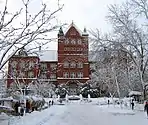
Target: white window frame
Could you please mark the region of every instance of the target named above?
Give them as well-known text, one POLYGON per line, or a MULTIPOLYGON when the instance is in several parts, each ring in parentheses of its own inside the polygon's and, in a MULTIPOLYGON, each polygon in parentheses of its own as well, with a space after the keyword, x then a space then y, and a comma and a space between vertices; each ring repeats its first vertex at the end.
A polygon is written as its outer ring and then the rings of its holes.
POLYGON ((16 68, 17 66, 17 61, 12 61, 11 64, 12 68, 16 68))
POLYGON ((26 61, 22 60, 19 65, 21 69, 24 68, 25 68, 25 62, 26 61))
POLYGON ((34 61, 29 61, 29 68, 34 68, 35 64, 34 61))
POLYGON ((56 79, 56 74, 50 74, 50 79, 56 79))
POLYGON ((63 67, 65 68, 69 68, 69 62, 68 61, 64 61, 63 67))
POLYGON ((78 62, 77 64, 77 68, 83 68, 83 63, 82 62, 78 62))
POLYGON ((29 79, 30 78, 34 78, 34 72, 33 71, 29 71, 28 74, 29 79))
POLYGON ((63 75, 64 78, 69 78, 69 73, 68 72, 64 72, 63 75))
POLYGON ((66 39, 64 43, 67 44, 69 44, 69 39, 66 39))
POLYGON ((82 40, 80 39, 77 40, 78 45, 82 45, 82 40))
POLYGON ((72 45, 75 45, 76 44, 76 40, 72 39, 71 42, 72 45))
POLYGON ((42 63, 41 65, 41 69, 44 70, 48 69, 47 68, 47 64, 46 63, 42 63))
POLYGON ((75 72, 71 72, 70 74, 70 78, 76 78, 76 73, 75 72))
POLYGON ((40 76, 41 79, 47 79, 47 75, 44 73, 43 72, 40 76))
POLYGON ((83 78, 83 72, 78 72, 77 75, 78 78, 83 78))
POLYGON ((56 69, 57 65, 53 63, 51 63, 50 66, 51 69, 54 70, 56 69))
POLYGON ((70 68, 76 68, 76 62, 74 61, 73 60, 70 64, 70 68))
POLYGON ((21 78, 25 78, 25 73, 24 72, 20 72, 19 75, 21 78))

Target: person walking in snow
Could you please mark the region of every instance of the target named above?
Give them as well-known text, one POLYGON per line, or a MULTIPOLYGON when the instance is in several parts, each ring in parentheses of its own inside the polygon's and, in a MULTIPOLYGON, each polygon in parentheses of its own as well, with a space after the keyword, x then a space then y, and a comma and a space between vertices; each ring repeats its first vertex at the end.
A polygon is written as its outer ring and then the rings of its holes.
POLYGON ((54 103, 53 99, 51 102, 52 106, 54 103))
POLYGON ((144 112, 145 110, 148 118, 148 102, 147 100, 144 107, 144 112))
POLYGON ((134 101, 132 99, 131 105, 133 111, 134 109, 134 101))

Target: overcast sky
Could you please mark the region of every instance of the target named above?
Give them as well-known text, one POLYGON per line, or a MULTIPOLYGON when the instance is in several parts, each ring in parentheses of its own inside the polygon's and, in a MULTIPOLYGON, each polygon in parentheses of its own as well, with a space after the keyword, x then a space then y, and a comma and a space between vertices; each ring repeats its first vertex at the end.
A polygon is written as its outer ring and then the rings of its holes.
MULTIPOLYGON (((108 6, 111 4, 120 4, 122 0, 60 0, 60 4, 64 4, 63 10, 62 11, 58 13, 57 18, 58 16, 58 23, 66 23, 70 24, 72 21, 73 20, 74 22, 80 30, 83 30, 84 26, 85 27, 88 29, 95 29, 97 28, 103 32, 108 32, 106 31, 110 30, 110 26, 107 22, 105 17, 107 14, 108 10, 108 6)), ((47 4, 50 9, 54 10, 58 7, 57 5, 57 1, 59 0, 32 0, 31 4, 30 5, 30 11, 34 12, 39 11, 40 7, 40 5, 42 1, 47 4)), ((9 10, 14 11, 22 6, 21 1, 23 0, 8 0, 9 2, 9 10)), ((0 2, 0 6, 2 9, 2 5, 0 2)), ((0 1, 4 1, 5 0, 0 0, 0 1)))

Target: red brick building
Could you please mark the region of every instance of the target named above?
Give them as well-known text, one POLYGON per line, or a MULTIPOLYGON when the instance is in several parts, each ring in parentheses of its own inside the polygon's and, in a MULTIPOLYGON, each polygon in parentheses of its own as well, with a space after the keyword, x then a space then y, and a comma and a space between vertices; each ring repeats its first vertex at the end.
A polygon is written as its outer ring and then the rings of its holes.
POLYGON ((51 82, 57 85, 61 84, 65 84, 70 87, 69 88, 70 93, 75 94, 77 90, 77 87, 80 83, 84 83, 90 79, 89 75, 90 71, 89 65, 88 54, 89 49, 88 46, 88 35, 85 28, 83 32, 82 32, 72 23, 64 34, 62 27, 60 29, 58 35, 58 48, 57 52, 42 50, 39 51, 39 55, 37 56, 33 56, 27 55, 27 54, 24 50, 20 51, 18 55, 12 57, 9 62, 8 71, 8 76, 7 85, 8 87, 12 84, 18 80, 27 84, 31 82, 36 80, 45 81, 50 83, 51 82), (47 59, 51 56, 55 56, 53 60, 47 59))

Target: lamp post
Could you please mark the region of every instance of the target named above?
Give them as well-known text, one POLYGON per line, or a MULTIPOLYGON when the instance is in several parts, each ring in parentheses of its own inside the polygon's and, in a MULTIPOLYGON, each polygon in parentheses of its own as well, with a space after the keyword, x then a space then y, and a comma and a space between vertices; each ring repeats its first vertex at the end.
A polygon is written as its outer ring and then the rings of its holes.
POLYGON ((24 105, 24 115, 26 112, 26 97, 25 97, 28 93, 27 94, 27 90, 29 90, 28 86, 26 86, 21 90, 23 91, 23 95, 24 105))

